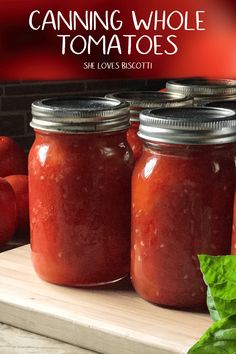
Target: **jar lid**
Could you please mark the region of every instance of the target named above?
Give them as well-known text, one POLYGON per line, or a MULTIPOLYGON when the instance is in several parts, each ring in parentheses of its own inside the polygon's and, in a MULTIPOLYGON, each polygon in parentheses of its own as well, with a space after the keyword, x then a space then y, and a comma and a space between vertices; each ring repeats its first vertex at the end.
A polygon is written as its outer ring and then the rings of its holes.
POLYGON ((212 96, 236 95, 236 80, 223 79, 211 80, 200 78, 190 78, 188 79, 172 80, 167 82, 166 85, 167 90, 171 92, 175 92, 193 96, 193 97, 212 96))
POLYGON ((224 108, 234 110, 236 111, 236 97, 232 97, 234 98, 229 98, 221 100, 208 101, 202 105, 209 107, 224 108))
POLYGON ((128 129, 129 125, 129 107, 128 103, 115 99, 100 97, 78 96, 76 97, 52 98, 48 98, 36 101, 32 103, 32 113, 33 117, 30 126, 36 129, 47 131, 73 133, 79 132, 83 133, 117 131, 128 129))
POLYGON ((182 108, 177 108, 155 109, 143 111, 140 115, 140 125, 138 135, 145 140, 156 142, 161 142, 173 144, 202 144, 218 144, 234 142, 236 141, 236 113, 231 110, 218 108, 194 107, 184 107, 182 108))
POLYGON ((106 97, 114 98, 124 100, 130 104, 130 121, 135 121, 139 122, 139 114, 143 109, 152 108, 163 108, 172 107, 187 106, 192 106, 194 100, 190 97, 179 93, 166 92, 156 91, 123 91, 119 92, 116 92, 106 95, 106 97))

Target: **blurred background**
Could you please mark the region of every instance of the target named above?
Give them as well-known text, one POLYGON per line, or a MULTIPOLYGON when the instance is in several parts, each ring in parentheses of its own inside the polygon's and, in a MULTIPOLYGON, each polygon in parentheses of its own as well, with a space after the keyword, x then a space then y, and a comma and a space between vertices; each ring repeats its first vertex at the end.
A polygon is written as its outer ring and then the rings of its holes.
POLYGON ((72 94, 98 95, 103 96, 109 92, 113 92, 117 90, 158 90, 165 87, 165 80, 122 80, 92 80, 48 81, 0 81, 0 135, 6 135, 11 137, 18 142, 21 147, 27 152, 32 144, 34 137, 33 131, 29 124, 31 120, 31 103, 35 100, 46 97, 57 96, 62 96, 72 94))

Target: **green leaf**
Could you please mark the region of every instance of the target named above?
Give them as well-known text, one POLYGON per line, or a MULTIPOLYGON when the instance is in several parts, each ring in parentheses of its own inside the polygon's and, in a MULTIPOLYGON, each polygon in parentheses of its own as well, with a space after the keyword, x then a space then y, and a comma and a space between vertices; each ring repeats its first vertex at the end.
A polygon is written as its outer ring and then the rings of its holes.
POLYGON ((207 294, 207 303, 211 317, 215 322, 203 335, 200 339, 188 352, 188 354, 236 354, 236 256, 214 256, 200 255, 199 258, 201 270, 203 274, 204 280, 208 287, 207 294))
POLYGON ((227 256, 217 256, 199 255, 200 267, 203 274, 204 280, 208 287, 207 300, 208 307, 211 316, 214 321, 224 318, 230 315, 236 314, 236 256, 229 255, 227 256))
POLYGON ((220 317, 218 312, 215 307, 215 303, 213 298, 211 294, 210 288, 208 286, 207 291, 207 306, 210 313, 210 315, 213 321, 217 321, 220 320, 220 317))
POLYGON ((220 320, 212 324, 212 326, 207 330, 196 344, 191 348, 189 350, 187 354, 236 354, 236 315, 233 315, 226 318, 220 320))

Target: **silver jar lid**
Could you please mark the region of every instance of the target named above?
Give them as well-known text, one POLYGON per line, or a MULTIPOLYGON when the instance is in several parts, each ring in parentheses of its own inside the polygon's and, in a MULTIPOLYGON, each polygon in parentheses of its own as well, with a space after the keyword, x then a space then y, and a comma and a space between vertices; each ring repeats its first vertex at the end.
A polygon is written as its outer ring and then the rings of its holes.
POLYGON ((181 108, 154 109, 141 112, 140 117, 140 125, 138 134, 142 139, 154 142, 160 142, 174 144, 184 144, 195 145, 232 143, 236 141, 236 113, 232 110, 216 108, 196 107, 185 107, 181 108))
POLYGON ((192 96, 195 98, 199 97, 226 96, 236 95, 236 80, 221 79, 215 80, 211 80, 200 78, 190 78, 188 79, 183 79, 168 81, 166 84, 166 88, 168 92, 174 92, 192 96))
POLYGON ((114 98, 124 100, 130 104, 130 121, 135 121, 139 122, 139 114, 143 109, 154 108, 164 108, 173 107, 188 106, 192 106, 194 100, 190 97, 182 94, 177 93, 156 91, 119 91, 121 92, 116 92, 106 95, 106 97, 114 98))
POLYGON ((33 117, 30 126, 36 129, 46 131, 70 133, 81 133, 100 132, 119 131, 128 129, 129 125, 129 107, 128 103, 115 99, 100 97, 78 96, 76 97, 52 98, 41 99, 32 103, 32 113, 33 117))
POLYGON ((224 108, 229 109, 236 111, 236 97, 232 97, 230 98, 225 99, 225 98, 220 100, 208 101, 203 104, 206 108, 207 107, 224 108))

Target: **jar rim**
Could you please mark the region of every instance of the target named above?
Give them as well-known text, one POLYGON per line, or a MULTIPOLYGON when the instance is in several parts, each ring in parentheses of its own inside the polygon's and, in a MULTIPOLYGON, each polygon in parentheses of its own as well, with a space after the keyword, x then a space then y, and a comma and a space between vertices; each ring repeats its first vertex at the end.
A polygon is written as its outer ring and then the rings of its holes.
POLYGON ((139 114, 142 110, 150 108, 167 108, 172 107, 191 106, 193 103, 193 99, 191 96, 180 93, 171 92, 155 91, 134 90, 132 91, 126 90, 124 91, 118 91, 111 93, 107 94, 105 97, 117 99, 128 102, 130 106, 130 121, 134 121, 139 122, 139 114))
POLYGON ((236 80, 232 79, 217 79, 195 78, 185 78, 183 79, 179 79, 167 81, 166 85, 166 89, 170 92, 182 93, 183 94, 190 95, 194 97, 215 96, 227 96, 236 95, 236 80))
POLYGON ((232 110, 220 108, 196 107, 184 107, 180 108, 171 108, 146 110, 140 113, 140 125, 138 134, 142 139, 151 141, 162 142, 173 144, 199 144, 203 145, 229 143, 236 141, 236 113, 232 110))
POLYGON ((33 102, 31 107, 32 115, 32 119, 30 126, 36 129, 57 132, 85 132, 95 132, 116 131, 128 129, 129 125, 129 107, 128 103, 117 99, 113 99, 95 96, 80 96, 70 96, 46 98, 33 102))
POLYGON ((206 107, 210 107, 221 108, 230 109, 236 111, 236 97, 227 97, 227 98, 215 100, 211 101, 212 100, 208 100, 202 103, 203 106, 206 107))

